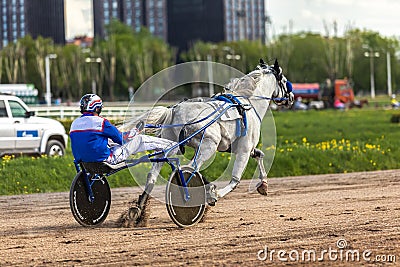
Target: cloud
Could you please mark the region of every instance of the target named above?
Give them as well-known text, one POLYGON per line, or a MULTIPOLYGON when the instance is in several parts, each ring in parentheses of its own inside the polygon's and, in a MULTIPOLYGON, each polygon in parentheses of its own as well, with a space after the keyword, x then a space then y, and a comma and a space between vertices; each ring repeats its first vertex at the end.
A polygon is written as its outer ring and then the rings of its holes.
POLYGON ((385 36, 400 36, 400 31, 398 27, 400 24, 400 16, 397 14, 400 9, 400 1, 394 0, 366 1, 364 0, 281 0, 277 1, 267 1, 267 11, 272 19, 274 29, 276 29, 278 35, 287 28, 289 21, 293 21, 293 32, 306 31, 318 32, 323 34, 325 33, 324 24, 324 20, 330 27, 336 20, 338 27, 338 34, 341 35, 350 26, 375 31, 385 36))
POLYGON ((70 39, 76 36, 83 35, 93 36, 93 25, 92 6, 90 0, 66 0, 66 38, 70 39))

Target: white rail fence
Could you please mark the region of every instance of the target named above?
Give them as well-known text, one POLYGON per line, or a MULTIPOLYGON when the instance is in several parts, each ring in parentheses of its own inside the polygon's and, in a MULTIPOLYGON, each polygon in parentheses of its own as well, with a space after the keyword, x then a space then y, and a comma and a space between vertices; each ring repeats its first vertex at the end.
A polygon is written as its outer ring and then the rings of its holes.
MULTIPOLYGON (((36 116, 45 117, 59 119, 73 119, 81 116, 79 109, 79 107, 73 106, 50 106, 52 107, 44 106, 31 106, 30 109, 35 112, 36 116)), ((126 106, 108 106, 103 108, 101 115, 102 116, 108 119, 123 119, 126 117, 131 117, 138 116, 142 114, 151 108, 151 106, 144 106, 130 107, 126 106)))

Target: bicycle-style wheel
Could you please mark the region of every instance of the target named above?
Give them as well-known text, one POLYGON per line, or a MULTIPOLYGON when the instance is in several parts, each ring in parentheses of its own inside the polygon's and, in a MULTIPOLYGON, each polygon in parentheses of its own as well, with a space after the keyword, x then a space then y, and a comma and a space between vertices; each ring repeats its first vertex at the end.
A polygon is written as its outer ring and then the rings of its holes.
POLYGON ((166 191, 166 205, 168 213, 173 222, 180 227, 184 228, 194 225, 200 221, 204 215, 206 202, 206 192, 203 179, 199 172, 193 172, 193 167, 185 166, 181 169, 185 179, 187 181, 187 190, 190 196, 190 200, 185 200, 185 188, 183 187, 177 170, 172 173, 167 184, 166 191))
POLYGON ((86 174, 81 171, 75 177, 72 183, 70 190, 70 207, 73 215, 76 221, 83 226, 95 226, 101 224, 106 218, 109 212, 111 203, 111 194, 110 187, 106 179, 104 178, 93 181, 89 177, 89 181, 93 184, 91 186, 94 198, 94 202, 91 202, 86 188, 85 176, 86 174))

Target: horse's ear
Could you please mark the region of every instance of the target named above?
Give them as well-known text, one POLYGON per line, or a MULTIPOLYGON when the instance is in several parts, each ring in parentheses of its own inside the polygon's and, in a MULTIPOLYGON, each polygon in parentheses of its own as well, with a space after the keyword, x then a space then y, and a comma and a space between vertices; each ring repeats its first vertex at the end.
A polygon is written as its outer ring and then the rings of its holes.
POLYGON ((261 57, 259 63, 262 67, 262 65, 265 65, 265 63, 263 59, 261 57))
POLYGON ((279 73, 280 70, 278 61, 276 58, 274 64, 273 68, 279 73))

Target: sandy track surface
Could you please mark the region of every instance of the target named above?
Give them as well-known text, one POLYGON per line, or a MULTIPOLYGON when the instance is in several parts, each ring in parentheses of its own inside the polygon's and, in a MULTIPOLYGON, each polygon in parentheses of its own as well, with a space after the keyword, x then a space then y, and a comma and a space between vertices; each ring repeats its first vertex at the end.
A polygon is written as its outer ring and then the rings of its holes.
POLYGON ((167 266, 189 265, 194 266, 255 266, 289 264, 294 265, 312 262, 319 265, 361 266, 400 265, 400 170, 295 177, 270 179, 270 193, 267 197, 248 192, 248 181, 242 182, 236 190, 220 201, 208 213, 206 222, 187 229, 178 229, 170 219, 163 203, 153 200, 149 226, 145 228, 117 228, 115 222, 128 204, 139 192, 137 188, 112 190, 113 201, 109 216, 100 228, 85 228, 75 222, 69 208, 68 193, 42 194, 0 197, 0 266, 71 266, 103 265, 108 266, 160 265, 167 266))

